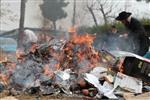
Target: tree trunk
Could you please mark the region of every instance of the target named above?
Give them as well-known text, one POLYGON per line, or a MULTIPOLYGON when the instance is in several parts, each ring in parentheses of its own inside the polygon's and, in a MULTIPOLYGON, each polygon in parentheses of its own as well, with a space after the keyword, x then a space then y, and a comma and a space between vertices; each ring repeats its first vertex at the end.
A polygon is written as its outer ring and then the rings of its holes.
POLYGON ((24 25, 25 13, 25 6, 26 0, 21 0, 21 4, 20 13, 20 17, 19 30, 18 43, 18 48, 22 46, 23 33, 24 29, 24 25))
POLYGON ((74 0, 73 13, 72 26, 76 25, 75 24, 75 20, 76 12, 76 0, 74 0))
POLYGON ((104 11, 103 5, 100 5, 101 9, 100 7, 100 10, 103 16, 105 26, 106 25, 108 25, 107 19, 106 15, 104 11))
POLYGON ((94 13, 92 9, 92 7, 91 9, 88 5, 87 7, 93 18, 95 25, 98 26, 98 24, 94 13))
POLYGON ((53 21, 53 25, 55 31, 56 29, 56 21, 53 21))
POLYGON ((108 22, 105 14, 103 14, 104 21, 105 25, 108 25, 108 22))

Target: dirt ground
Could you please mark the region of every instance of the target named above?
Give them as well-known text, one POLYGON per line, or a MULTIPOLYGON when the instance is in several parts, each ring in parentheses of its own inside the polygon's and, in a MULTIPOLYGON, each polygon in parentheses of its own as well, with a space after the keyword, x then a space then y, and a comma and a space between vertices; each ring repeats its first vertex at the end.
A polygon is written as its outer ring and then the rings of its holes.
POLYGON ((23 94, 15 96, 9 96, 9 93, 5 91, 1 93, 0 94, 0 100, 96 100, 88 97, 82 96, 68 96, 63 94, 53 95, 44 95, 46 96, 41 95, 37 95, 33 94, 35 95, 23 94))

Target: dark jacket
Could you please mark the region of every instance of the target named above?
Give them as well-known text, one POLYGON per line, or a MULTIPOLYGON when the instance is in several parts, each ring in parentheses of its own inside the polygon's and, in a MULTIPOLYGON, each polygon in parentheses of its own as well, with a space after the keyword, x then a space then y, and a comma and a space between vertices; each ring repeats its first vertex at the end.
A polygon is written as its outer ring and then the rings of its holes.
POLYGON ((131 22, 125 25, 131 32, 137 34, 137 35, 141 34, 145 34, 145 30, 141 23, 136 19, 135 18, 131 18, 131 22))
POLYGON ((129 36, 132 37, 135 45, 137 47, 135 53, 137 53, 139 55, 143 56, 148 51, 149 47, 149 41, 148 36, 147 36, 143 26, 142 25, 137 19, 133 18, 131 18, 131 22, 126 24, 125 26, 129 29, 130 33, 129 36))

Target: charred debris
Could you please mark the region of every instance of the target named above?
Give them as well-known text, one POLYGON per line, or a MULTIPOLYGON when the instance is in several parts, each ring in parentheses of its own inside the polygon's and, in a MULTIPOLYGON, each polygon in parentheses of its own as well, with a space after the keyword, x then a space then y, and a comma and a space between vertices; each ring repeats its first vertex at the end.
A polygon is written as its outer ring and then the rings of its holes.
POLYGON ((8 60, 1 62, 0 71, 0 92, 8 91, 10 95, 30 94, 47 95, 53 95, 64 94, 68 96, 86 96, 93 99, 103 99, 101 98, 110 99, 117 99, 124 98, 125 100, 124 93, 131 93, 139 95, 139 94, 146 93, 150 91, 150 64, 149 60, 138 57, 133 55, 129 53, 119 51, 114 53, 114 52, 111 53, 104 50, 96 50, 93 46, 93 41, 95 37, 94 35, 85 34, 83 35, 77 35, 69 40, 54 38, 47 42, 42 44, 37 43, 33 43, 28 49, 27 47, 27 52, 22 51, 18 49, 16 52, 16 61, 14 62, 8 60), (132 58, 133 62, 129 62, 132 58), (122 56, 116 56, 117 54, 122 56))

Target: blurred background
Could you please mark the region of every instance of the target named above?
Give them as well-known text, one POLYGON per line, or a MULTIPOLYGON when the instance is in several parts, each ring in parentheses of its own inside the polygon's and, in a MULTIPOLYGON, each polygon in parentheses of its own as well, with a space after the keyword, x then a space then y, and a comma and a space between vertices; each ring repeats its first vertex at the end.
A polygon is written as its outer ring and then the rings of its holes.
MULTIPOLYGON (((61 35, 66 35, 66 34, 71 27, 75 28, 76 29, 78 33, 86 33, 95 34, 96 32, 96 41, 93 45, 98 46, 102 36, 109 31, 111 26, 115 25, 118 30, 122 33, 126 31, 123 25, 119 22, 115 21, 115 17, 122 11, 124 11, 131 12, 133 17, 135 17, 141 21, 145 28, 148 34, 150 33, 150 0, 1 0, 0 7, 0 37, 11 38, 12 38, 19 42, 20 41, 22 37, 22 33, 24 29, 28 29, 33 30, 36 34, 61 35)), ((6 39, 1 39, 2 42, 6 39)))

